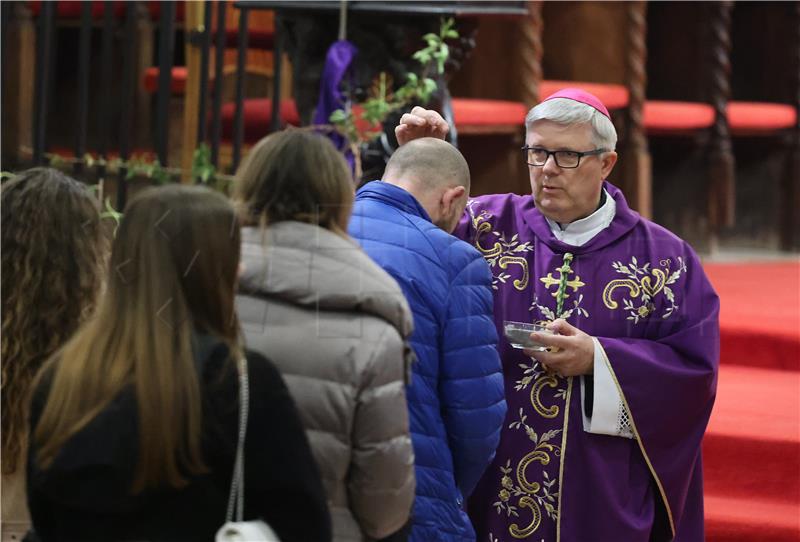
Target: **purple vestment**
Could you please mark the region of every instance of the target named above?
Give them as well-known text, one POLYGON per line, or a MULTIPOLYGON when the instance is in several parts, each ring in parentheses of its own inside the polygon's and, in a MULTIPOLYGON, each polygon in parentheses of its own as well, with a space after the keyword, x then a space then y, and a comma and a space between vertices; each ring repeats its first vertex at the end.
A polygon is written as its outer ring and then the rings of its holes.
POLYGON ((548 321, 560 317, 599 340, 627 410, 635 439, 588 433, 582 426, 581 384, 592 386, 588 378, 559 378, 544 372, 541 366, 502 338, 499 347, 503 363, 508 412, 497 453, 470 499, 469 510, 479 542, 539 541, 592 542, 641 542, 656 540, 703 541, 703 512, 701 442, 715 397, 719 349, 718 300, 695 253, 684 241, 629 209, 621 191, 606 182, 605 188, 617 203, 613 223, 580 248, 556 240, 544 216, 535 208, 532 197, 509 194, 484 196, 471 200, 455 234, 473 245, 484 255, 494 274, 495 322, 501 338, 503 320, 548 321), (566 273, 566 294, 561 313, 557 314, 556 292, 566 273))

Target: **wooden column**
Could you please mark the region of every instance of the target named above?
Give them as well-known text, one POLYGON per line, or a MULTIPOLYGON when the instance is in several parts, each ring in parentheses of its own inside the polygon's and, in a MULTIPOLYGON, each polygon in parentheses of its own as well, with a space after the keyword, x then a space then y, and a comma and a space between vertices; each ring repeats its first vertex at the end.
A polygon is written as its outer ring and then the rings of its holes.
POLYGON ((708 161, 709 173, 708 207, 709 223, 713 235, 718 234, 722 228, 732 226, 735 218, 735 197, 734 164, 730 133, 727 120, 726 109, 730 94, 730 51, 731 47, 730 30, 732 2, 709 3, 710 15, 709 73, 711 82, 710 89, 710 101, 715 111, 715 121, 710 135, 708 161))
POLYGON ((626 69, 626 85, 629 91, 629 104, 626 112, 624 142, 620 158, 623 169, 623 191, 630 206, 646 218, 652 218, 652 165, 643 124, 643 109, 645 98, 647 77, 646 70, 647 49, 646 44, 646 1, 636 1, 627 3, 627 36, 626 69))
POLYGON ((518 50, 518 54, 520 66, 519 75, 521 100, 529 108, 534 107, 539 101, 539 86, 543 78, 542 62, 543 52, 542 32, 543 28, 542 5, 541 1, 532 1, 527 3, 528 11, 528 17, 521 20, 518 26, 520 33, 520 44, 518 50))
POLYGON ((34 89, 35 27, 31 12, 26 2, 17 2, 3 7, 11 10, 8 25, 8 36, 3 38, 8 50, 3 51, 3 61, 7 63, 3 68, 3 86, 2 99, 3 115, 2 138, 2 169, 8 169, 19 165, 23 160, 27 160, 32 148, 32 122, 34 89))
POLYGON ((189 36, 202 36, 204 32, 211 32, 210 28, 204 28, 204 2, 186 2, 185 7, 185 30, 187 38, 185 42, 185 55, 187 71, 187 78, 184 101, 182 149, 181 153, 182 183, 192 183, 191 170, 194 151, 198 145, 198 122, 205 122, 204 118, 200 119, 198 113, 200 97, 200 84, 208 84, 200 81, 201 65, 201 51, 196 39, 189 39, 189 36))
POLYGON ((153 46, 154 27, 149 10, 144 2, 136 2, 136 15, 137 53, 135 62, 136 66, 136 121, 134 126, 135 136, 134 148, 146 148, 152 145, 152 115, 151 94, 144 89, 142 78, 146 70, 153 65, 154 45, 153 46))

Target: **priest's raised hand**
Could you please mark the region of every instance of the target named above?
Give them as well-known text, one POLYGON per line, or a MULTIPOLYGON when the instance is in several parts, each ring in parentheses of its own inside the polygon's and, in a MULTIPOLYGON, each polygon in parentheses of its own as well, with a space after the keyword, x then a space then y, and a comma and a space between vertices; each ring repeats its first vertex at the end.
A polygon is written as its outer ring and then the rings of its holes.
POLYGON ((445 139, 449 131, 449 125, 437 111, 425 109, 419 106, 415 106, 410 113, 403 114, 398 125, 395 129, 395 134, 399 145, 402 145, 412 140, 424 137, 433 137, 439 139, 445 139))

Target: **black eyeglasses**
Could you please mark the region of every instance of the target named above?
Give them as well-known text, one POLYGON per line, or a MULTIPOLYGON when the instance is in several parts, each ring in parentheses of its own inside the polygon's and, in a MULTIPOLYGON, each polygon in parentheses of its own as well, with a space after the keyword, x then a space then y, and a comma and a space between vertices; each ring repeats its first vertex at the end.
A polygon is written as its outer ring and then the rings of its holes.
POLYGON ((526 153, 526 160, 529 165, 539 167, 544 166, 548 158, 552 155, 558 167, 570 169, 579 167, 581 158, 584 156, 595 155, 607 152, 607 150, 602 148, 584 152, 565 150, 552 151, 539 147, 532 147, 524 146, 521 150, 526 153))

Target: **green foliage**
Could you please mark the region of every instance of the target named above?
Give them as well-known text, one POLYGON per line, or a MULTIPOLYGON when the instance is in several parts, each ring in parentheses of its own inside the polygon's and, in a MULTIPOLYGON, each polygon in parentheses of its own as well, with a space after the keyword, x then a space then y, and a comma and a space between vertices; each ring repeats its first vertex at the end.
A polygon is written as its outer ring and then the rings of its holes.
MULTIPOLYGON (((54 154, 45 154, 49 166, 58 169, 69 170, 76 164, 81 164, 88 169, 95 168, 103 168, 104 174, 117 176, 118 182, 124 182, 139 177, 150 179, 155 185, 162 185, 179 180, 184 171, 179 168, 171 168, 163 166, 158 159, 153 160, 147 155, 132 155, 127 161, 117 157, 109 160, 87 153, 79 158, 64 157, 54 154)), ((225 193, 229 182, 234 178, 229 175, 219 173, 211 161, 211 152, 208 144, 202 143, 194 150, 191 169, 191 180, 205 184, 225 193)), ((100 219, 112 219, 115 224, 114 230, 115 234, 123 215, 113 207, 109 198, 105 198, 100 215, 100 219)), ((86 186, 98 199, 102 199, 102 189, 100 184, 86 186)), ((0 175, 0 180, 5 181, 14 177, 15 173, 2 171, 0 175)))
POLYGON ((122 213, 113 208, 109 197, 105 198, 104 210, 100 214, 100 218, 103 219, 109 218, 113 220, 115 224, 114 229, 114 233, 115 235, 118 228, 122 218, 122 213))
POLYGON ((346 137, 351 147, 357 149, 361 144, 369 142, 381 134, 383 123, 389 115, 414 103, 425 105, 437 89, 436 81, 429 75, 440 76, 444 73, 444 67, 449 55, 449 48, 445 41, 460 36, 454 27, 454 19, 442 20, 439 34, 429 33, 423 36, 426 46, 411 56, 421 64, 421 73, 408 72, 405 84, 392 92, 392 80, 385 72, 381 72, 374 81, 367 100, 363 102, 361 115, 357 118, 352 109, 334 111, 329 118, 329 122, 334 126, 339 133, 346 137))
POLYGON ((217 171, 211 160, 211 151, 209 146, 205 143, 201 143, 194 151, 192 160, 191 177, 196 180, 206 185, 217 176, 217 171))

